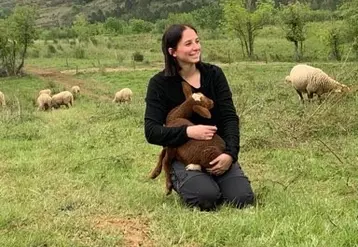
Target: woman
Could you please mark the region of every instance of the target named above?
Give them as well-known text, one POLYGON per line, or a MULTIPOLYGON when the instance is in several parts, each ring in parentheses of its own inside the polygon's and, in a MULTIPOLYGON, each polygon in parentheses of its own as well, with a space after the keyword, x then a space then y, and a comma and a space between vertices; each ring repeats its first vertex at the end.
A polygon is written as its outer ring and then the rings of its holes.
POLYGON ((145 135, 148 143, 164 146, 180 146, 190 139, 203 140, 210 140, 215 133, 222 137, 227 145, 225 151, 211 162, 212 167, 206 171, 186 171, 184 165, 177 161, 173 162, 172 166, 171 177, 174 189, 188 205, 198 207, 202 210, 212 210, 222 202, 228 202, 240 208, 248 204, 252 204, 254 200, 254 195, 248 179, 237 162, 239 150, 239 118, 233 104, 231 91, 223 71, 217 66, 201 62, 201 47, 196 29, 192 26, 175 24, 169 27, 165 32, 162 38, 162 49, 165 60, 165 69, 152 77, 147 88, 145 118, 145 135), (214 101, 214 107, 211 111, 212 119, 205 119, 195 113, 190 120, 196 125, 177 127, 164 127, 165 119, 170 110, 185 101, 181 83, 183 79, 191 85, 193 92, 201 92, 214 101))

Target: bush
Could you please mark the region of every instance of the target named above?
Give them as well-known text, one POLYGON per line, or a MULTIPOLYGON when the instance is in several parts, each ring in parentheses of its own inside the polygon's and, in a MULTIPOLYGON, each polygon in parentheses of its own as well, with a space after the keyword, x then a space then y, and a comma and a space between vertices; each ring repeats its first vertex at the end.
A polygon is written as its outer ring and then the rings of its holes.
POLYGON ((98 45, 98 40, 94 37, 90 37, 90 40, 93 45, 96 46, 98 45))
POLYGON ((80 59, 86 58, 85 57, 85 51, 84 49, 80 47, 76 47, 74 50, 74 57, 80 59))
POLYGON ((137 51, 133 53, 132 56, 134 61, 138 62, 142 62, 144 59, 144 55, 137 51))
POLYGON ((48 54, 55 54, 57 52, 56 48, 52 45, 50 45, 52 44, 48 45, 47 50, 48 54))
POLYGON ((34 58, 39 58, 40 56, 40 50, 38 48, 34 48, 34 49, 29 50, 28 56, 34 58))

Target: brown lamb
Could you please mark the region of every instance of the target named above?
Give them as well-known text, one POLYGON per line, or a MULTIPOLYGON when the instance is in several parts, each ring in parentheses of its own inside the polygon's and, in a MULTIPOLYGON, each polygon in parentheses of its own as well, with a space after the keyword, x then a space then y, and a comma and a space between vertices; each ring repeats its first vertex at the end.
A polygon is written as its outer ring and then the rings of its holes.
MULTIPOLYGON (((166 182, 166 193, 168 196, 171 192, 173 187, 170 177, 170 170, 172 161, 175 159, 179 161, 185 165, 187 170, 201 170, 201 167, 206 168, 212 167, 209 163, 221 154, 222 154, 225 148, 225 142, 219 135, 215 134, 211 140, 199 140, 191 139, 184 144, 178 147, 164 147, 159 156, 157 164, 151 173, 149 178, 154 179, 161 173, 162 167, 164 167, 166 182)), ((201 93, 193 93, 189 84, 183 81, 182 84, 183 89, 186 100, 180 105, 170 111, 166 119, 166 127, 177 127, 185 125, 190 126, 194 124, 188 120, 194 111, 203 117, 207 118, 211 118, 211 114, 209 110, 213 108, 213 101, 201 93)))

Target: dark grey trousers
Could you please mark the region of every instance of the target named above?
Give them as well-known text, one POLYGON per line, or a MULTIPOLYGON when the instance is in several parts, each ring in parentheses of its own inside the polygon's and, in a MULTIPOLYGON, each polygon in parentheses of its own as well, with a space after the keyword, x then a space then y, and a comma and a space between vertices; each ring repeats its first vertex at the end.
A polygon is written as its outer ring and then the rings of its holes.
POLYGON ((213 210, 220 204, 224 202, 230 203, 239 208, 241 208, 254 202, 254 194, 251 187, 250 182, 243 172, 238 163, 233 163, 231 167, 223 174, 219 176, 215 176, 210 174, 205 171, 186 171, 184 165, 178 161, 174 161, 172 165, 171 178, 175 192, 177 192, 184 202, 190 206, 194 206, 206 211, 213 210))

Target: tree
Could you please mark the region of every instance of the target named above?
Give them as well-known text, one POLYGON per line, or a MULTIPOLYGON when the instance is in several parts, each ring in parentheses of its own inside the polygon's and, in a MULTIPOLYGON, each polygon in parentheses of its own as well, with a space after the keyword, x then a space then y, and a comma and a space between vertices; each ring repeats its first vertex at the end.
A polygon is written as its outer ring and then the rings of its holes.
POLYGON ((17 6, 12 14, 6 19, 0 22, 0 47, 1 67, 6 70, 7 75, 16 75, 20 73, 24 65, 25 58, 27 51, 28 47, 32 44, 33 40, 37 37, 37 33, 35 27, 35 21, 37 17, 37 13, 34 7, 26 6, 17 6))
POLYGON ((129 22, 128 21, 132 33, 137 33, 135 34, 142 33, 146 33, 150 32, 153 28, 153 23, 149 22, 139 19, 130 19, 129 22))
POLYGON ((356 54, 356 58, 358 59, 358 0, 346 0, 341 6, 339 10, 340 10, 341 15, 344 19, 345 24, 347 27, 346 36, 347 34, 347 40, 352 40, 352 47, 356 54))
POLYGON ((88 41, 90 36, 92 36, 92 32, 88 21, 84 14, 80 14, 76 16, 76 17, 73 24, 73 28, 78 37, 80 41, 84 41, 86 42, 88 41))
POLYGON ((197 10, 193 11, 193 14, 195 21, 198 25, 198 26, 202 28, 211 30, 215 30, 219 27, 223 17, 223 11, 220 5, 216 3, 213 3, 209 5, 201 8, 197 10))
POLYGON ((341 23, 342 22, 335 22, 328 26, 326 35, 324 36, 324 40, 329 49, 329 58, 335 60, 340 61, 342 57, 341 55, 342 51, 342 45, 344 42, 345 38, 344 29, 341 23))
POLYGON ((223 9, 224 21, 224 25, 228 30, 230 32, 239 37, 243 50, 249 58, 254 58, 254 41, 260 29, 262 29, 265 23, 269 22, 273 11, 273 2, 267 1, 263 1, 257 2, 254 0, 245 0, 241 1, 233 0, 224 0, 222 5, 223 9))
POLYGON ((294 59, 297 61, 301 60, 303 55, 303 43, 306 39, 305 34, 305 29, 304 29, 307 19, 308 14, 310 10, 307 4, 303 4, 297 1, 298 2, 288 4, 287 6, 281 6, 282 9, 281 14, 281 19, 284 29, 286 33, 286 39, 289 41, 294 43, 294 48, 295 50, 294 55, 294 59))
POLYGON ((126 26, 127 26, 126 22, 123 20, 118 19, 113 17, 109 17, 106 21, 104 25, 104 28, 111 33, 119 34, 123 34, 126 26))

